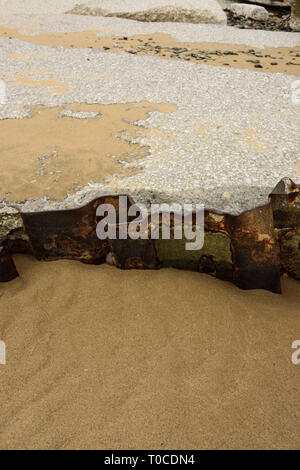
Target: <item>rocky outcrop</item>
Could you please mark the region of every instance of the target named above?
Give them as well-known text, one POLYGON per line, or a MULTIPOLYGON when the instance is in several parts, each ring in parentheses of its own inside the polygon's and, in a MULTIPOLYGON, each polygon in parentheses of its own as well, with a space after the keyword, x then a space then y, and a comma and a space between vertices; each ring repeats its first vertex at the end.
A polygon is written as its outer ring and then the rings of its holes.
POLYGON ((91 0, 82 4, 78 4, 66 13, 73 14, 100 16, 117 17, 149 22, 178 22, 203 23, 226 24, 227 20, 226 15, 217 1, 218 0, 142 0, 138 1, 134 0, 91 0))
POLYGON ((289 7, 291 4, 292 0, 249 0, 250 3, 258 4, 263 5, 273 6, 289 7))
POLYGON ((269 17, 269 13, 268 12, 264 7, 260 6, 246 4, 240 3, 232 3, 228 8, 235 16, 249 18, 259 21, 267 21, 269 17))
POLYGON ((291 0, 292 12, 290 23, 291 28, 295 31, 300 31, 300 0, 291 0))
POLYGON ((264 5, 280 7, 280 6, 284 7, 288 7, 291 6, 291 12, 290 27, 295 31, 300 31, 300 0, 250 0, 251 3, 259 4, 264 5))

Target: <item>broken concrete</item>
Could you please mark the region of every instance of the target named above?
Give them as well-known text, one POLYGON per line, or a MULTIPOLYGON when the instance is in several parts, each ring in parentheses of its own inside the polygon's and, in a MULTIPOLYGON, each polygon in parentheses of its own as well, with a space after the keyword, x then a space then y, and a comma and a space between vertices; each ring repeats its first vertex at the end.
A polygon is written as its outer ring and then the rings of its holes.
POLYGON ((214 0, 149 0, 145 1, 125 0, 120 1, 110 0, 92 0, 82 4, 78 4, 66 13, 74 14, 126 18, 140 21, 153 22, 177 22, 226 24, 227 20, 226 16, 218 2, 214 0))
POLYGON ((260 6, 246 4, 240 3, 232 3, 232 4, 228 6, 228 10, 230 10, 234 15, 239 17, 241 16, 259 21, 267 21, 269 17, 269 13, 268 12, 264 7, 260 6))

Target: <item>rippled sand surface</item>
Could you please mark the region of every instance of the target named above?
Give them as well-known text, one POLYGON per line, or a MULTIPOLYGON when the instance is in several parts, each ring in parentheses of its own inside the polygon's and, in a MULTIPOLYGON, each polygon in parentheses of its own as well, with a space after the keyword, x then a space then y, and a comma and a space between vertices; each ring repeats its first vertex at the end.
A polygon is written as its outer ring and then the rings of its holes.
POLYGON ((283 278, 283 295, 278 295, 263 291, 241 291, 232 285, 201 274, 167 269, 159 271, 123 271, 107 266, 89 266, 70 261, 41 262, 19 254, 15 259, 21 277, 10 283, 0 285, 0 339, 7 344, 7 365, 0 365, 0 449, 43 449, 109 449, 286 448, 299 448, 299 380, 300 366, 293 365, 291 343, 300 336, 300 282, 283 278))

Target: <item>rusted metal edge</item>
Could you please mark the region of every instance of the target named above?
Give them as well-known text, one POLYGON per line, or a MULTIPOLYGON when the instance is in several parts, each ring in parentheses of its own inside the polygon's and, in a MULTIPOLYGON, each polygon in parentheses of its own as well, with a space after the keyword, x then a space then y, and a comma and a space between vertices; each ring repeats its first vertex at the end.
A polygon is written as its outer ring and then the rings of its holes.
POLYGON ((288 178, 283 178, 270 195, 274 220, 274 226, 280 249, 280 260, 281 272, 285 273, 294 278, 300 280, 300 184, 296 184, 288 178))
POLYGON ((7 248, 1 247, 0 248, 0 282, 8 282, 14 279, 19 275, 16 268, 12 258, 7 248))
MULTIPOLYGON (((39 260, 71 259, 93 264, 100 264, 107 261, 122 269, 158 269, 162 267, 171 267, 207 273, 232 282, 242 289, 266 289, 275 293, 280 293, 280 274, 284 272, 300 280, 300 186, 285 177, 270 194, 269 203, 236 216, 211 210, 205 210, 204 217, 205 238, 203 249, 188 251, 184 248, 186 240, 163 240, 159 234, 158 239, 112 239, 100 240, 96 233, 96 226, 100 219, 96 215, 97 207, 102 204, 113 204, 118 215, 120 210, 119 203, 119 196, 102 196, 79 208, 66 210, 45 211, 21 214, 23 227, 10 232, 2 244, 5 249, 0 261, 0 281, 5 282, 13 273, 11 255, 17 252, 30 252, 39 260)), ((126 195, 126 204, 129 208, 135 202, 126 195)), ((156 229, 161 234, 162 224, 162 216, 156 229)), ((117 231, 121 228, 118 218, 116 224, 117 231)), ((172 215, 171 220, 171 230, 175 222, 172 215)), ((153 221, 148 220, 148 230, 153 221)))

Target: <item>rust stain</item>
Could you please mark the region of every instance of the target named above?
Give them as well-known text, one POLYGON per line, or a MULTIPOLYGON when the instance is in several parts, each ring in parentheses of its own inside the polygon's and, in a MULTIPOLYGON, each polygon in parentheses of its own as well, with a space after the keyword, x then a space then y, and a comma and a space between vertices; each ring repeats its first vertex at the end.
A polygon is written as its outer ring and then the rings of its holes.
POLYGON ((9 252, 6 248, 2 247, 0 247, 0 282, 8 282, 18 277, 18 273, 16 269, 15 265, 9 252))
MULTIPOLYGON (((299 194, 299 186, 288 179, 284 179, 276 187, 270 196, 270 203, 244 212, 238 216, 206 210, 204 216, 206 237, 224 237, 229 240, 230 270, 232 264, 232 273, 226 278, 242 289, 264 289, 277 293, 281 293, 280 277, 282 271, 300 280, 300 220, 299 213, 300 207, 298 195, 290 204, 289 199, 291 194, 299 194)), ((162 265, 157 252, 159 248, 150 236, 152 226, 151 215, 147 219, 147 239, 119 239, 99 240, 96 233, 96 226, 100 219, 95 215, 99 204, 113 204, 117 214, 116 227, 118 235, 121 230, 128 234, 128 223, 120 225, 119 214, 121 209, 119 196, 103 196, 78 209, 63 210, 21 214, 26 235, 30 243, 16 239, 13 243, 2 248, 0 252, 0 281, 14 279, 17 274, 10 255, 18 250, 31 251, 36 258, 42 260, 71 259, 93 264, 108 262, 122 269, 159 269, 162 265)), ((222 270, 218 270, 217 258, 209 253, 195 254, 197 267, 191 257, 189 262, 194 263, 192 267, 187 265, 186 253, 182 252, 180 247, 172 245, 181 259, 177 259, 177 266, 186 269, 193 269, 222 278, 222 270)), ((126 196, 126 210, 134 203, 133 199, 126 196)), ((170 221, 173 231, 176 221, 176 214, 171 214, 170 221)), ((162 213, 160 214, 158 232, 159 234, 164 222, 162 213)), ((221 250, 221 262, 229 260, 223 256, 221 250)), ((196 220, 196 214, 193 212, 192 225, 196 220)), ((220 257, 220 244, 216 248, 220 257)))

